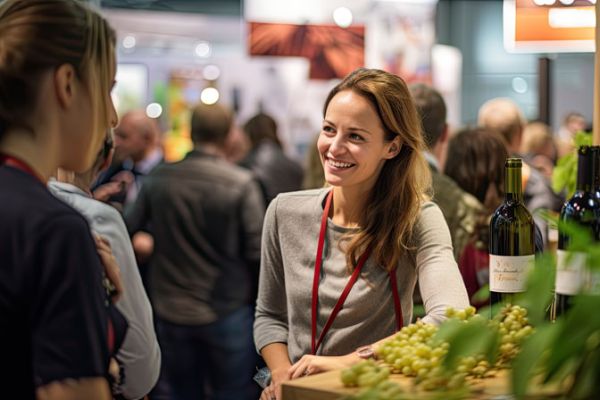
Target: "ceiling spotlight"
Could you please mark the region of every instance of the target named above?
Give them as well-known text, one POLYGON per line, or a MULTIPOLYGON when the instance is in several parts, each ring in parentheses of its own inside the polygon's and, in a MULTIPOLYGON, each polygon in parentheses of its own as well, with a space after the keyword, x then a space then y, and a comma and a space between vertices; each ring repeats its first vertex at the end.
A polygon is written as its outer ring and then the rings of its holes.
POLYGON ((206 58, 210 56, 211 52, 211 48, 209 43, 205 41, 202 41, 197 44, 195 48, 195 54, 199 57, 206 58))
POLYGON ((526 80, 524 78, 520 77, 514 77, 512 80, 512 86, 513 90, 517 93, 522 94, 526 93, 528 89, 528 85, 526 80))
POLYGON ((209 80, 215 80, 219 77, 221 72, 219 68, 215 65, 206 65, 203 69, 203 71, 202 71, 204 79, 209 80))
POLYGON ((123 48, 127 49, 131 49, 135 47, 136 43, 136 41, 135 37, 131 35, 128 35, 123 38, 122 43, 123 48))
POLYGON ((158 103, 150 103, 146 108, 146 115, 150 118, 159 118, 162 113, 162 106, 158 103))
POLYGON ((349 8, 343 7, 339 7, 334 10, 333 15, 334 22, 340 27, 345 28, 352 24, 353 17, 352 13, 349 8))
POLYGON ((201 98, 202 103, 209 105, 215 104, 218 101, 219 97, 219 93, 217 89, 212 87, 208 87, 204 89, 203 89, 201 93, 200 100, 201 98))

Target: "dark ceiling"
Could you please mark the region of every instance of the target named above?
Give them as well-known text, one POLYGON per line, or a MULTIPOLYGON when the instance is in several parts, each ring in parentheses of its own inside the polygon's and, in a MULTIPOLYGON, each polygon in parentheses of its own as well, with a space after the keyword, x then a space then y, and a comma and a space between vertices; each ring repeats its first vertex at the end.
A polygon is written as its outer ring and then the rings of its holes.
POLYGON ((100 4, 104 8, 136 9, 143 10, 168 11, 186 13, 196 13, 217 15, 242 16, 242 0, 100 0, 100 4))

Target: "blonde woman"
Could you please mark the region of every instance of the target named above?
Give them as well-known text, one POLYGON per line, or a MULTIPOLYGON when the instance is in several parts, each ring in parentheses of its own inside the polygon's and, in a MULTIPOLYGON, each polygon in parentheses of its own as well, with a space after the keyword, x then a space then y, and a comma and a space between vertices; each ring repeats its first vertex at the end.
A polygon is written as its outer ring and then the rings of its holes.
POLYGON ((325 103, 323 124, 317 145, 328 188, 279 195, 270 205, 266 215, 263 236, 260 281, 254 329, 255 343, 271 372, 272 382, 263 392, 261 399, 280 399, 280 384, 286 380, 354 364, 362 358, 372 357, 377 344, 411 321, 413 291, 418 280, 426 312, 425 322, 436 324, 443 321, 446 307, 464 308, 468 306, 467 294, 453 256, 450 236, 440 209, 425 196, 430 183, 429 171, 423 155, 423 142, 416 110, 406 85, 399 77, 380 70, 359 69, 348 76, 331 91, 325 103))
POLYGON ((0 339, 3 344, 3 371, 0 375, 0 386, 7 397, 23 399, 109 399, 110 393, 106 378, 113 336, 107 313, 107 294, 102 285, 103 264, 116 266, 109 247, 100 239, 96 244, 83 217, 51 195, 46 187, 47 180, 59 167, 78 172, 89 170, 101 147, 106 130, 118 122, 110 95, 115 74, 114 33, 103 18, 75 0, 6 0, 0 6, 0 242, 0 339))

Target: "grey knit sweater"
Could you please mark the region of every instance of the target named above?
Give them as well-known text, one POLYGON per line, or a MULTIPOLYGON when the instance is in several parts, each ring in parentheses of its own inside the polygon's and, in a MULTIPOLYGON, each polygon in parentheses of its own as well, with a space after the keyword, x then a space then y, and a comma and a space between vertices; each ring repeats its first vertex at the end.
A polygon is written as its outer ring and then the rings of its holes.
MULTIPOLYGON (((263 230, 261 268, 254 331, 255 345, 259 351, 268 344, 278 342, 287 343, 290 360, 295 363, 302 355, 310 353, 311 333, 311 299, 314 265, 324 199, 329 188, 280 194, 268 207, 263 230)), ((434 203, 428 202, 423 204, 415 229, 416 250, 403 256, 396 273, 405 325, 411 322, 413 307, 412 296, 418 278, 426 313, 425 322, 439 324, 444 318, 446 307, 464 308, 469 305, 468 297, 453 255, 450 235, 442 213, 434 203)), ((343 355, 351 352, 361 345, 370 344, 392 334, 396 329, 394 308, 389 276, 385 270, 369 259, 317 353, 327 355, 343 355)), ((349 278, 343 252, 339 250, 338 239, 350 229, 337 226, 328 220, 319 296, 317 336, 322 329, 349 278)))

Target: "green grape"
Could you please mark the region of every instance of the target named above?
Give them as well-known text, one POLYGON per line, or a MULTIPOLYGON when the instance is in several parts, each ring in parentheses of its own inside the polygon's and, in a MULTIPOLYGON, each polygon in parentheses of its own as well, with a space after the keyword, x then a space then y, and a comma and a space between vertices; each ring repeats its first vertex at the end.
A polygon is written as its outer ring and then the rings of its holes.
POLYGON ((358 384, 357 379, 357 374, 351 369, 346 369, 341 371, 341 379, 344 386, 349 387, 355 386, 358 384))

